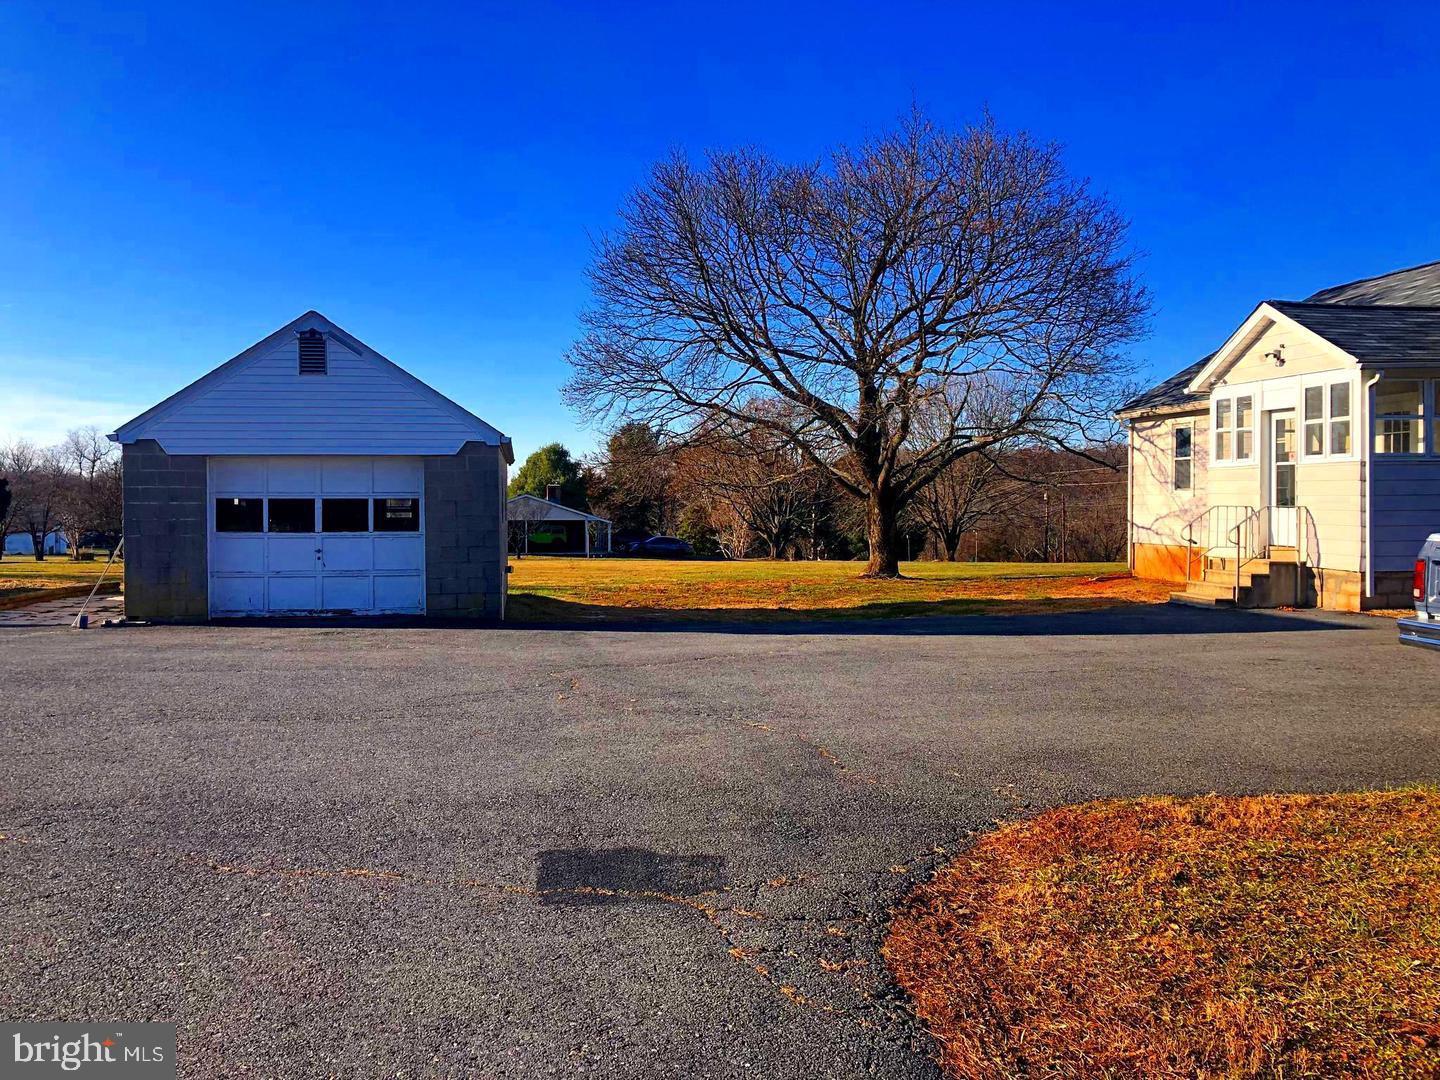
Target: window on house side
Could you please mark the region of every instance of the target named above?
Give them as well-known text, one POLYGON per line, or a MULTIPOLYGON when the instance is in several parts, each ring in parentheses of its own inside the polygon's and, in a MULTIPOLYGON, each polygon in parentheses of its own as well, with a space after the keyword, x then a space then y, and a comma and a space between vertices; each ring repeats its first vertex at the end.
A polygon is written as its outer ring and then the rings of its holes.
POLYGON ((1235 397, 1235 460, 1240 461, 1250 461, 1253 455, 1253 398, 1248 395, 1235 397))
POLYGON ((1349 382, 1333 383, 1329 386, 1329 453, 1333 455, 1347 455, 1351 453, 1350 388, 1349 382))
POLYGON ((1389 381, 1382 379, 1375 387, 1374 406, 1375 417, 1374 450, 1380 454, 1417 454, 1423 452, 1423 384, 1416 380, 1401 380, 1389 381))
POLYGON ((1175 490, 1191 490, 1193 477, 1193 425, 1176 425, 1173 431, 1172 460, 1172 482, 1175 490))
POLYGON ((1215 415, 1215 449, 1214 456, 1217 461, 1232 461, 1233 442, 1232 413, 1232 403, 1227 399, 1217 401, 1215 415))
POLYGON ((1304 456, 1322 456, 1325 452, 1325 388, 1321 386, 1311 386, 1304 389, 1304 456))

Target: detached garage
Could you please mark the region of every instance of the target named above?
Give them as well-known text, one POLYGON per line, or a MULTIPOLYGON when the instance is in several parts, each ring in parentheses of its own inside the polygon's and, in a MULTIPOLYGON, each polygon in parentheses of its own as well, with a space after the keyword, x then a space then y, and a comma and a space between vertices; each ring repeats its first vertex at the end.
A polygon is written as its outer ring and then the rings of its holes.
POLYGON ((502 618, 506 586, 506 479, 513 456, 509 438, 311 310, 119 429, 111 438, 123 446, 126 613, 133 619, 194 621, 215 617, 335 614, 397 614, 502 618))

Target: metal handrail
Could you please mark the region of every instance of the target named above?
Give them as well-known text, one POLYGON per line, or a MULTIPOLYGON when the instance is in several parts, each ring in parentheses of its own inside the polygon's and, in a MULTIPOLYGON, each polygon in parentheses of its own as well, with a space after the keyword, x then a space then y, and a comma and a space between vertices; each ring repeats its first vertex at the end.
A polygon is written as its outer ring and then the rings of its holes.
POLYGON ((1249 562, 1268 556, 1274 543, 1269 531, 1273 509, 1292 509, 1295 515, 1296 575, 1296 607, 1301 606, 1302 592, 1300 568, 1308 563, 1309 541, 1307 526, 1308 509, 1302 505, 1291 507, 1277 507, 1272 504, 1267 504, 1254 510, 1231 530, 1231 537, 1236 548, 1235 593, 1238 602, 1242 569, 1249 562), (1242 536, 1245 542, 1242 548, 1242 536))
POLYGON ((1234 526, 1230 534, 1236 551, 1235 568, 1235 602, 1238 603, 1242 569, 1244 565, 1261 557, 1260 551, 1268 551, 1268 538, 1265 544, 1258 543, 1259 527, 1262 520, 1268 527, 1269 515, 1269 505, 1253 510, 1234 526), (1242 547, 1242 535, 1245 541, 1242 547))
POLYGON ((1188 586, 1192 578, 1193 549, 1199 546, 1204 553, 1219 545, 1218 537, 1228 537, 1238 523, 1255 513, 1254 507, 1239 505, 1219 505, 1210 507, 1186 524, 1184 535, 1186 543, 1186 581, 1188 586), (1196 545, 1197 530, 1203 543, 1196 545))

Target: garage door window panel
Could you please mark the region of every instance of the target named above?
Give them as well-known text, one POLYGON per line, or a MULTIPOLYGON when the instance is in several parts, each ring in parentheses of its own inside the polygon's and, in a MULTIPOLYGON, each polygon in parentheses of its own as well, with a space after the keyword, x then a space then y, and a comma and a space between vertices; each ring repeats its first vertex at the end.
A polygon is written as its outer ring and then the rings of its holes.
POLYGON ((374 532, 418 532, 420 525, 419 498, 398 498, 387 497, 374 499, 374 532))
POLYGON ((312 533, 316 531, 314 499, 285 498, 272 498, 268 499, 267 531, 271 533, 312 533))
POLYGON ((365 498, 323 498, 321 507, 322 531, 326 533, 362 533, 370 531, 369 513, 370 509, 370 500, 365 498))
POLYGON ((263 498, 219 498, 214 500, 215 514, 215 528, 218 533, 234 533, 239 532, 258 533, 263 531, 263 498))

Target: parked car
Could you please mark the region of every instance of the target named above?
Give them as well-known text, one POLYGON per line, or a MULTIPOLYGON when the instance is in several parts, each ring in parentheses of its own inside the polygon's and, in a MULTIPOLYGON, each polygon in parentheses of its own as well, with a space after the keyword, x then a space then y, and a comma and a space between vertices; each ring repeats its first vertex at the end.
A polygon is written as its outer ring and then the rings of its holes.
POLYGON ((631 545, 627 549, 626 553, 634 556, 656 558, 690 558, 694 556, 694 550, 689 543, 676 537, 657 535, 631 545))
POLYGON ((1414 618, 1403 618, 1398 621, 1400 643, 1440 650, 1440 532, 1428 537, 1415 561, 1413 593, 1416 612, 1414 618))

